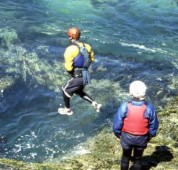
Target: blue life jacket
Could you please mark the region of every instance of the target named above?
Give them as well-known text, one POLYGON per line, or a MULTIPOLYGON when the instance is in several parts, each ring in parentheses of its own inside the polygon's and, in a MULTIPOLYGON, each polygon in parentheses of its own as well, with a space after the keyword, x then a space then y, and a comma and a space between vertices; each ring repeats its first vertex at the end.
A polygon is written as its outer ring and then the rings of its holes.
POLYGON ((90 65, 91 61, 90 63, 90 57, 88 52, 86 48, 84 43, 83 42, 83 46, 79 46, 77 43, 73 43, 79 48, 79 53, 74 59, 74 71, 76 67, 77 68, 83 68, 81 69, 83 80, 83 85, 85 86, 91 83, 90 75, 88 69, 90 65))
POLYGON ((73 44, 76 45, 79 49, 79 54, 74 58, 74 62, 72 63, 74 63, 74 67, 83 68, 84 68, 88 69, 90 65, 91 62, 90 61, 89 54, 86 48, 84 43, 83 42, 83 46, 80 46, 76 43, 73 44))

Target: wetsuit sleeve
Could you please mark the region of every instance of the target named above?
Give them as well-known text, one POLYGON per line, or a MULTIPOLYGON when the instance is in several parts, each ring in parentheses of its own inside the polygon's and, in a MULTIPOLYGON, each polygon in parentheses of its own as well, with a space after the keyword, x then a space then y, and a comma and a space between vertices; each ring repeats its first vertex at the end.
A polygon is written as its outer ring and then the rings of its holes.
POLYGON ((73 64, 74 58, 78 55, 79 51, 78 47, 73 45, 69 46, 65 51, 64 54, 64 58, 65 62, 64 60, 64 66, 66 70, 66 71, 70 72, 73 71, 73 64))
POLYGON ((147 106, 146 115, 148 116, 146 116, 149 120, 149 132, 152 137, 155 137, 159 126, 159 123, 158 118, 153 105, 150 103, 148 103, 147 106))
POLYGON ((89 54, 90 58, 90 62, 94 62, 95 58, 94 57, 94 53, 90 45, 89 44, 85 44, 85 46, 89 54))
POLYGON ((123 105, 122 103, 118 110, 115 116, 114 116, 113 131, 116 136, 116 137, 120 137, 123 125, 123 121, 126 116, 127 110, 127 103, 123 103, 123 105))
POLYGON ((91 50, 89 54, 90 54, 90 61, 93 62, 94 62, 94 52, 91 50))

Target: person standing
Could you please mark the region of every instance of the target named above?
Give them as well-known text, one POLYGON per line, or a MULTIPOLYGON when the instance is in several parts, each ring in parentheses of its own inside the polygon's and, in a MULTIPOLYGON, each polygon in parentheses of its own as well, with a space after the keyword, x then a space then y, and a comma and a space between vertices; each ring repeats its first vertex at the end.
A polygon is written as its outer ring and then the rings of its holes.
POLYGON ((95 101, 85 92, 84 91, 85 86, 90 83, 90 76, 88 70, 89 67, 92 62, 94 62, 94 53, 90 45, 79 41, 81 33, 79 29, 80 28, 74 27, 68 29, 67 33, 70 43, 71 43, 69 47, 65 50, 64 55, 64 66, 66 70, 69 75, 69 79, 66 84, 62 87, 63 95, 65 106, 64 108, 59 108, 58 111, 61 114, 73 115, 73 112, 70 107, 70 100, 74 93, 75 94, 76 94, 93 105, 93 107, 97 109, 98 112, 102 104, 99 104, 95 101))
POLYGON ((129 168, 129 163, 131 159, 132 153, 133 155, 133 170, 141 170, 142 165, 141 164, 141 160, 144 151, 152 137, 155 137, 158 129, 159 123, 153 104, 145 100, 147 87, 144 82, 137 80, 138 81, 133 81, 130 85, 129 91, 131 96, 131 100, 127 102, 122 103, 114 117, 113 130, 115 136, 121 140, 122 153, 121 162, 121 170, 128 170, 129 168))

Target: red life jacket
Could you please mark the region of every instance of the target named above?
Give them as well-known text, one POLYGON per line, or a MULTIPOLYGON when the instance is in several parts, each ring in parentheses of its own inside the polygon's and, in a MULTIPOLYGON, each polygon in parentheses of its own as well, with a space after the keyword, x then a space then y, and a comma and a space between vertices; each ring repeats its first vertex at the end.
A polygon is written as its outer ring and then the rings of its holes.
POLYGON ((145 104, 141 106, 137 106, 133 105, 130 103, 128 103, 128 111, 126 119, 125 117, 124 119, 122 131, 125 132, 135 135, 143 135, 147 134, 149 130, 148 127, 148 118, 147 120, 144 116, 144 114, 146 110, 146 106, 145 104))

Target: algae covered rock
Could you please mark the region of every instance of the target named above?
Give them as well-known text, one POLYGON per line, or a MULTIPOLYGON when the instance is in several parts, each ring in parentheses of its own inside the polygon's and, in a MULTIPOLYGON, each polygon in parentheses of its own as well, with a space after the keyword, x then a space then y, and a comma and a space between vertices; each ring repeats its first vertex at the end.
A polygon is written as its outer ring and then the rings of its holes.
POLYGON ((0 78, 0 92, 2 93, 3 92, 5 88, 7 88, 11 86, 15 83, 15 79, 13 77, 9 76, 5 76, 5 77, 0 78))
POLYGON ((47 86, 50 88, 48 89, 58 90, 58 88, 67 77, 64 73, 63 64, 60 62, 55 58, 51 58, 52 62, 49 61, 51 56, 46 52, 47 57, 45 58, 40 58, 38 54, 35 52, 27 52, 27 50, 26 49, 16 45, 15 49, 11 48, 6 54, 1 57, 1 68, 2 72, 0 74, 1 74, 1 78, 0 85, 1 90, 13 84, 17 79, 23 82, 28 86, 32 84, 37 85, 47 86))
POLYGON ((8 48, 9 48, 11 44, 15 42, 18 38, 18 36, 15 30, 7 28, 2 28, 4 29, 0 29, 0 43, 1 47, 8 48))

